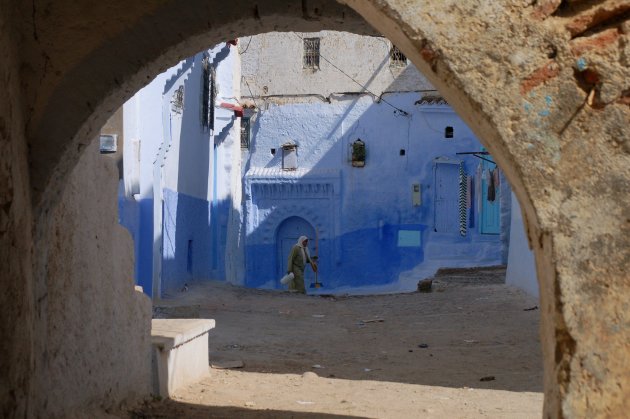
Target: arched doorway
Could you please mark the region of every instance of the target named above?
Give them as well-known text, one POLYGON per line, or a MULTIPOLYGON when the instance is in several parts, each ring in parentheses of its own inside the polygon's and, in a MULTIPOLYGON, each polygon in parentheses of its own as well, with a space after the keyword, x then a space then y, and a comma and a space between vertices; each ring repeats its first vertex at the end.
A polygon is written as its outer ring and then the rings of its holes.
POLYGON ((302 236, 307 236, 314 244, 315 232, 314 227, 307 221, 305 219, 298 216, 291 216, 293 217, 286 218, 278 227, 276 235, 276 244, 277 278, 281 278, 286 272, 287 264, 287 258, 292 247, 296 244, 299 237, 302 236))
MULTIPOLYGON (((627 280, 630 246, 628 211, 630 207, 628 149, 628 70, 622 49, 627 43, 627 6, 604 10, 611 2, 525 2, 473 2, 462 4, 432 0, 346 0, 422 69, 484 142, 511 182, 524 211, 530 242, 536 253, 541 293, 543 349, 545 355, 547 414, 551 416, 593 416, 628 411, 623 389, 629 373, 626 364, 629 314, 623 307, 629 291, 627 280)), ((23 277, 24 281, 11 281, 11 303, 3 310, 7 330, 12 330, 16 311, 27 333, 9 339, 8 359, 28 358, 22 364, 30 366, 40 300, 30 291, 45 282, 48 242, 42 232, 51 205, 92 135, 122 102, 167 66, 207 45, 239 35, 268 30, 308 30, 334 26, 349 9, 337 9, 339 16, 327 13, 335 2, 276 2, 261 8, 256 1, 241 1, 227 5, 217 1, 190 1, 184 9, 179 2, 169 1, 131 6, 120 0, 105 4, 84 0, 77 8, 60 1, 42 10, 33 3, 12 1, 2 10, 3 49, 8 57, 1 66, 10 94, 1 105, 13 114, 2 133, 11 146, 2 159, 7 195, 17 199, 2 206, 10 222, 2 224, 3 278, 23 277), (106 33, 92 30, 113 9, 119 18, 108 22, 106 33), (77 9, 84 24, 76 25, 77 9)), ((20 388, 15 397, 22 407, 31 369, 19 367, 10 384, 20 388)), ((356 20, 346 30, 357 29, 356 20)))

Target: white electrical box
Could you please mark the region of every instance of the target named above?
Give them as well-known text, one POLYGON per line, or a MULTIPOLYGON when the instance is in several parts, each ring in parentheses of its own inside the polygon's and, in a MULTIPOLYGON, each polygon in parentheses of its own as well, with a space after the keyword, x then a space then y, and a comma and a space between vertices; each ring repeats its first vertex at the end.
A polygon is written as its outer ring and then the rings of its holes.
POLYGON ((117 135, 100 135, 100 153, 113 153, 117 151, 117 135))

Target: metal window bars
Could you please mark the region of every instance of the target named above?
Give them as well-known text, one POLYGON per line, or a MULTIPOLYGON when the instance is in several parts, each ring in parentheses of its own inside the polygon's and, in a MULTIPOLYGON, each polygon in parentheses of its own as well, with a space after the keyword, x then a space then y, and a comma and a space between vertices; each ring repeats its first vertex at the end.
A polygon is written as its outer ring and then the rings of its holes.
POLYGON ((244 118, 241 118, 241 149, 249 149, 250 145, 250 118, 246 117, 242 117, 244 118))
POLYGON ((393 44, 390 50, 390 67, 398 68, 402 68, 407 66, 407 57, 393 44))
POLYGON ((173 113, 179 114, 183 114, 184 102, 184 87, 185 86, 181 85, 174 91, 171 100, 171 109, 173 113))
POLYGON ((320 38, 303 38, 304 44, 303 67, 306 68, 315 69, 319 69, 320 59, 320 38))

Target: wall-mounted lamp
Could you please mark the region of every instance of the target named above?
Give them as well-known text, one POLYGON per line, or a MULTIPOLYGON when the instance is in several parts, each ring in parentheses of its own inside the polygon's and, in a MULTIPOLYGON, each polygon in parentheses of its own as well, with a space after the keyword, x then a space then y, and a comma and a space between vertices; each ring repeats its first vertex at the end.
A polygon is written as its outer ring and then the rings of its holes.
POLYGON ((361 139, 357 139, 351 146, 351 150, 352 166, 357 167, 364 167, 366 159, 366 145, 361 139))

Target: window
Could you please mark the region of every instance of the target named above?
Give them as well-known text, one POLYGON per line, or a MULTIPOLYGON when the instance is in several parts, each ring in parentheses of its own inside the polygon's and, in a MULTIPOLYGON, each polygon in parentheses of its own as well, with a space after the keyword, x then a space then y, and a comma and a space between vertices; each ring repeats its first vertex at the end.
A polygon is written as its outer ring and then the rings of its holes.
POLYGON ((249 149, 250 145, 250 117, 242 117, 241 120, 241 148, 244 149, 249 149))
POLYGON ((454 137, 454 128, 451 126, 446 126, 445 129, 444 138, 450 139, 454 137))
POLYGON ((283 170, 297 170, 297 145, 288 143, 282 145, 282 166, 283 170))
POLYGON ((214 68, 210 65, 209 58, 205 57, 202 63, 202 93, 201 114, 202 126, 206 129, 214 129, 214 107, 216 96, 216 73, 214 68))
POLYGON ((407 66, 407 59, 405 55, 393 44, 390 50, 390 67, 395 68, 403 68, 407 66))
POLYGON ((173 113, 181 115, 183 113, 184 101, 184 86, 182 85, 175 90, 171 99, 171 109, 173 113))
POLYGON ((303 63, 303 67, 309 69, 319 69, 320 47, 320 38, 304 38, 304 48, 303 63))
POLYGON ((365 143, 361 139, 357 139, 354 143, 351 144, 351 160, 352 166, 357 167, 364 167, 366 158, 366 148, 365 143))

